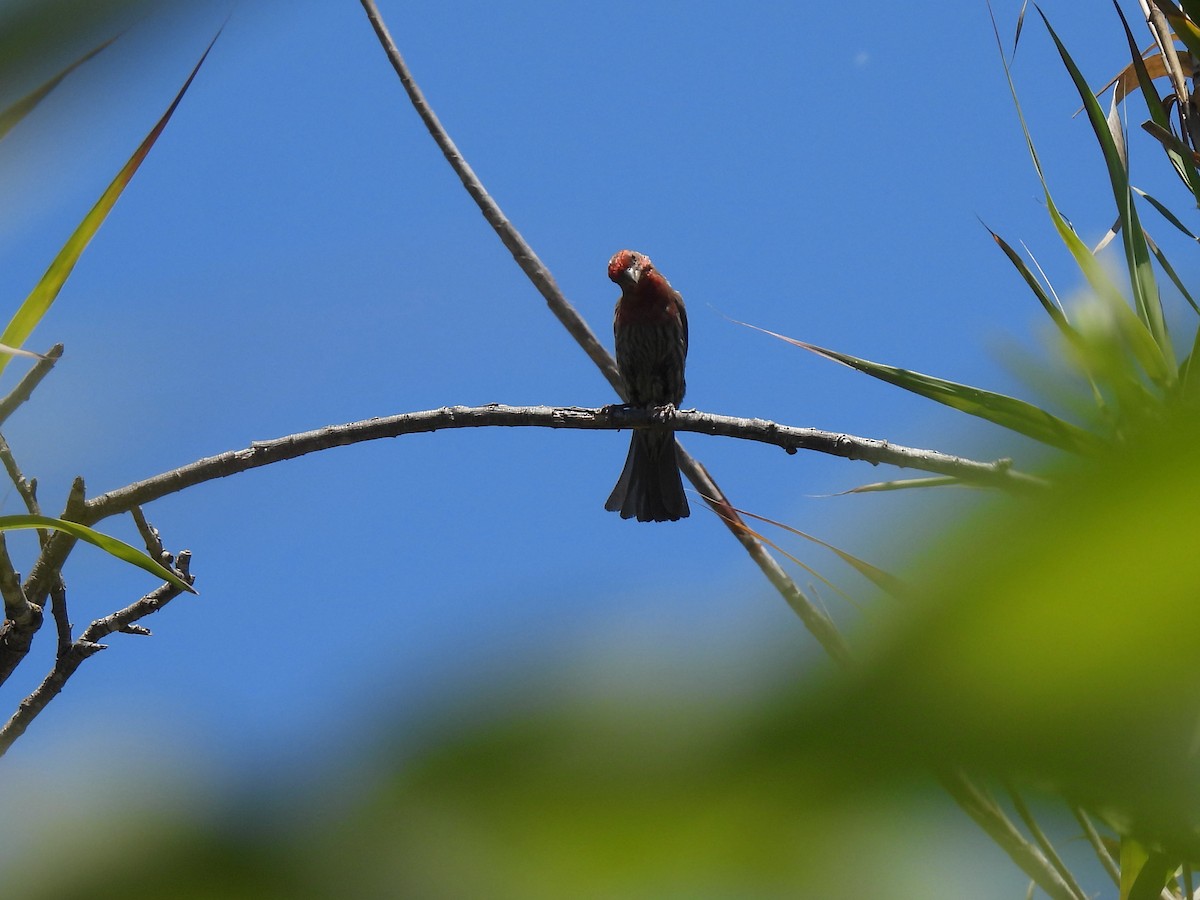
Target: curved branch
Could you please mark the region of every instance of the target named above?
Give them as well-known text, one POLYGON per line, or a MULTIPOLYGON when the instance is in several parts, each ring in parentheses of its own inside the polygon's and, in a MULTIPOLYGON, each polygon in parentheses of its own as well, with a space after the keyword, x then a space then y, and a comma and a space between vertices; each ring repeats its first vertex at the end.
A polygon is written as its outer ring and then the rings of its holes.
POLYGON ((1013 470, 1008 460, 981 462, 934 451, 895 445, 885 441, 780 424, 760 419, 745 419, 702 412, 608 407, 597 409, 573 407, 517 407, 496 404, 479 407, 448 407, 347 423, 252 443, 249 447, 210 456, 85 501, 77 520, 88 525, 198 484, 327 449, 386 438, 449 429, 481 427, 538 427, 587 430, 614 430, 634 428, 662 428, 749 440, 775 445, 790 453, 807 450, 878 464, 882 463, 952 476, 973 483, 1019 490, 1035 489, 1046 484, 1039 479, 1013 470))

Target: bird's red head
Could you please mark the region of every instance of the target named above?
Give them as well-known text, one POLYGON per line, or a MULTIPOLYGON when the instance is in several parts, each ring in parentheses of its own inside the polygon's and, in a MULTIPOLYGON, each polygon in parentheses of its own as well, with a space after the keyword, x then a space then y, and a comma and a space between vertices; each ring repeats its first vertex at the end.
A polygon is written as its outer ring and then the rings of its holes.
POLYGON ((608 267, 608 277, 622 287, 636 285, 646 273, 653 271, 653 264, 648 257, 638 252, 626 249, 618 252, 611 258, 608 267))

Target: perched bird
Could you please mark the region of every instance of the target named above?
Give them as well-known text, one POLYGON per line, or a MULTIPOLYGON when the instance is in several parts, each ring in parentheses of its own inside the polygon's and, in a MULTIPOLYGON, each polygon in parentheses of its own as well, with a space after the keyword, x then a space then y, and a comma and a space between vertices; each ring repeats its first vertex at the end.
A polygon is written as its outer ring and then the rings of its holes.
MULTIPOLYGON (((642 407, 679 406, 685 394, 685 365, 688 346, 688 326, 684 301, 644 254, 622 249, 608 263, 608 277, 623 289, 613 313, 616 359, 630 405, 642 407)), ((634 430, 623 471, 604 508, 619 512, 623 519, 635 517, 640 521, 674 521, 690 515, 677 462, 674 433, 669 431, 634 430)))

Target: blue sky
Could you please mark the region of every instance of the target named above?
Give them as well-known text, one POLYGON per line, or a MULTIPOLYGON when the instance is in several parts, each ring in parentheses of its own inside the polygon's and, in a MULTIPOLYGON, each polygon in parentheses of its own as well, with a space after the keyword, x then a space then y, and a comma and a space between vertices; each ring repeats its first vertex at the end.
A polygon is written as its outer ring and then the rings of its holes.
MULTIPOLYGON (((860 2, 851 22, 832 4, 763 3, 732 17, 727 4, 384 3, 382 11, 431 103, 485 184, 606 343, 616 288, 604 278, 608 256, 624 246, 647 252, 688 301, 691 335, 687 406, 991 456, 1030 448, 731 322, 731 317, 847 352, 1013 392, 1012 343, 1037 351, 1043 316, 978 221, 1033 248, 1060 288, 1070 291, 1075 277, 1052 233, 1010 100, 984 4, 860 2)), ((192 90, 31 341, 36 349, 64 341, 66 357, 5 432, 52 510, 78 473, 96 493, 250 441, 367 417, 462 403, 600 405, 614 400, 605 382, 556 322, 471 203, 412 112, 357 3, 238 4, 192 90)), ((170 548, 190 547, 201 597, 182 599, 149 622, 154 638, 114 637, 17 744, 5 762, 34 777, 63 759, 87 772, 129 751, 219 779, 302 768, 387 722, 416 719, 442 701, 530 669, 551 673, 630 668, 669 681, 690 659, 734 680, 754 670, 763 645, 810 659, 814 644, 729 535, 697 501, 689 521, 657 527, 622 521, 602 508, 625 456, 626 434, 484 429, 416 436, 342 449, 203 486, 147 508, 170 548)), ((13 309, 167 104, 226 13, 218 4, 174 12, 170 27, 134 29, 67 83, 0 146, 0 186, 14 199, 0 232, 0 289, 13 309)), ((817 497, 888 476, 867 466, 691 435, 684 440, 736 503, 887 563, 901 558, 963 498, 817 497)), ((1041 22, 1027 21, 1016 68, 1021 97, 1059 204, 1091 242, 1112 222, 1100 157, 1041 22)), ((153 587, 143 575, 83 547, 66 570, 77 628, 153 587)), ((1126 62, 1118 26, 1103 7, 1081 29, 1054 0, 1045 9, 1095 85, 1126 62)), ((50 667, 50 633, 0 696, 4 716, 50 667)), ((788 546, 845 584, 854 580, 810 548, 788 546)), ((997 1, 995 10, 1008 43, 1020 4, 997 1)), ((1143 177, 1139 184, 1168 184, 1157 156, 1143 177)), ((136 541, 127 521, 104 528, 136 541)))

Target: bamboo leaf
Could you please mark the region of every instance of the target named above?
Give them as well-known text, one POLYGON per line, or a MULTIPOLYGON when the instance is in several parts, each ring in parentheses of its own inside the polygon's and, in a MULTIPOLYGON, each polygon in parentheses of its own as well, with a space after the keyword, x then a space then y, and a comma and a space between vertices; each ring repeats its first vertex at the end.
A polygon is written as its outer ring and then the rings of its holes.
POLYGON ((1073 331, 1061 309, 1046 291, 1033 273, 1013 248, 1002 238, 985 224, 985 228, 1028 285, 1047 313, 1062 332, 1067 333, 1073 331))
POLYGON ((977 487, 952 476, 933 476, 928 477, 878 482, 861 485, 833 495, 838 496, 862 493, 883 492, 946 486, 977 487))
POLYGON ((1133 187, 1132 189, 1140 196, 1153 206, 1164 218, 1191 240, 1200 242, 1200 239, 1163 204, 1151 195, 1140 189, 1133 187))
POLYGON ((1125 837, 1121 840, 1120 855, 1121 882, 1119 900, 1155 900, 1159 898, 1171 875, 1178 866, 1178 862, 1160 851, 1151 851, 1133 838, 1125 837))
POLYGON ((64 532, 98 547, 116 558, 138 567, 179 588, 193 594, 197 593, 193 587, 145 553, 113 537, 101 533, 81 524, 51 517, 34 515, 9 515, 0 517, 0 530, 52 529, 64 532))
POLYGON ((1194 22, 1200 21, 1200 0, 1180 0, 1183 10, 1188 17, 1194 22))
MULTIPOLYGON (((105 219, 162 132, 191 84, 216 40, 215 36, 169 107, 132 156, 73 233, 37 284, 18 309, 0 336, 0 343, 13 347, 20 347, 29 336, 51 306, 81 255, 105 219)), ((0 355, 0 372, 7 365, 8 355, 0 355)))
POLYGON ((1189 305, 1199 314, 1200 308, 1169 262, 1167 257, 1150 237, 1146 235, 1147 244, 1163 270, 1189 305))
MULTIPOLYGON (((1153 83, 1153 79, 1167 75, 1166 62, 1161 53, 1154 56, 1151 70, 1151 60, 1145 60, 1137 47, 1127 20, 1118 3, 1114 0, 1114 5, 1122 24, 1131 56, 1131 65, 1153 124, 1170 135, 1170 117, 1153 83)), ((1167 143, 1163 146, 1174 168, 1196 198, 1200 202, 1200 179, 1193 156, 1189 148, 1184 147, 1183 152, 1167 143)), ((1180 67, 1190 75, 1192 68, 1190 58, 1179 58, 1180 67)))
POLYGON ((1150 257, 1128 180, 1128 172, 1108 124, 1107 118, 1066 48, 1050 24, 1048 18, 1039 10, 1040 15, 1083 102, 1090 123, 1103 152, 1115 201, 1121 221, 1128 270, 1137 310, 1150 332, 1162 358, 1162 367, 1155 361, 1147 371, 1155 381, 1168 384, 1174 378, 1175 364, 1150 257))
POLYGON ((1099 437, 1025 401, 913 371, 874 362, 824 348, 745 323, 739 323, 881 380, 963 412, 986 420, 1051 446, 1076 453, 1093 453, 1104 445, 1099 437))
POLYGON ((112 37, 66 67, 53 77, 8 107, 0 111, 0 139, 4 138, 10 130, 27 115, 73 71, 108 47, 117 37, 112 37))
MULTIPOLYGON (((810 566, 764 535, 749 526, 743 521, 733 523, 734 527, 774 550, 819 581, 852 606, 858 605, 852 596, 838 587, 827 578, 810 566)), ((743 515, 748 515, 753 518, 760 518, 739 510, 743 515)))

